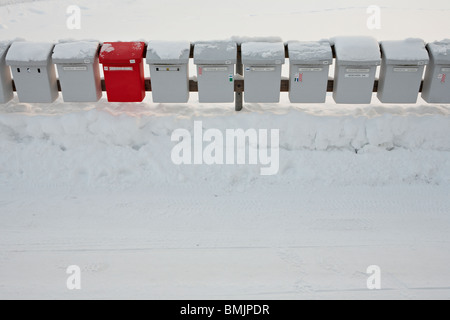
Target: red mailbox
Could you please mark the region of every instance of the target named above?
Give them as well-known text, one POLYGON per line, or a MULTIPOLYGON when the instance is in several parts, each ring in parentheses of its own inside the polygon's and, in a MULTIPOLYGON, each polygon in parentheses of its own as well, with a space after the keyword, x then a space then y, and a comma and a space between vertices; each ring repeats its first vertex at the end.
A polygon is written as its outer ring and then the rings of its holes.
POLYGON ((145 96, 145 83, 144 74, 143 55, 145 46, 145 42, 105 42, 102 47, 99 55, 99 59, 103 66, 107 96, 109 102, 141 102, 145 96))

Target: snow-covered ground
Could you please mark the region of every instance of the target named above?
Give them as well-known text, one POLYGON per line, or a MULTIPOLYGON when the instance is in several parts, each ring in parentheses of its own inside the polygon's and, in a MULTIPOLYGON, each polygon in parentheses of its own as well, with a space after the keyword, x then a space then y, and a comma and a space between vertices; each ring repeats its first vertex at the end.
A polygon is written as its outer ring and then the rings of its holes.
MULTIPOLYGON (((105 97, 96 104, 66 104, 60 99, 50 105, 23 104, 15 100, 0 107, 0 298, 184 298, 241 299, 354 298, 450 298, 450 105, 428 105, 421 99, 414 105, 381 105, 376 98, 371 106, 336 105, 329 96, 325 105, 291 105, 283 92, 281 104, 245 104, 243 112, 235 113, 233 104, 199 104, 195 93, 187 104, 153 104, 149 93, 143 103, 107 103, 105 97), (260 165, 175 165, 171 160, 171 132, 182 127, 193 133, 194 121, 202 121, 203 129, 280 129, 279 172, 272 176, 260 176, 260 165), (69 291, 66 286, 66 267, 80 265, 82 290, 69 291), (377 264, 381 269, 382 290, 368 291, 366 268, 377 264)), ((420 37, 430 42, 448 37, 450 4, 446 1, 428 1, 426 8, 420 1, 317 1, 305 4, 299 1, 117 1, 0 1, 0 39, 20 38, 44 41, 66 39, 96 38, 100 40, 165 39, 207 40, 246 35, 280 37, 284 40, 317 40, 338 35, 372 35, 380 40, 420 37), (373 4, 382 6, 382 29, 373 31, 366 28, 367 6, 373 4), (77 3, 82 9, 81 30, 66 29, 66 7, 77 3)))

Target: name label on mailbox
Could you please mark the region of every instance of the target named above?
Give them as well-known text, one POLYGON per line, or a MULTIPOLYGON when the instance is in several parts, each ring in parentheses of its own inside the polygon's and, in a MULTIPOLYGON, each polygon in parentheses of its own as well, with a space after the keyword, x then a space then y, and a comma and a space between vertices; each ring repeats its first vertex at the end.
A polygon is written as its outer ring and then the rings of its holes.
POLYGON ((323 71, 323 68, 299 68, 298 71, 303 72, 319 72, 323 71))
POLYGON ((366 73, 370 72, 370 69, 346 69, 346 72, 351 73, 366 73))
POLYGON ((369 74, 359 73, 354 73, 350 74, 345 74, 345 78, 369 78, 369 74))
POLYGON ((157 66, 156 71, 169 72, 175 72, 180 71, 180 68, 178 67, 158 67, 157 66))
POLYGON ((441 71, 444 72, 450 72, 450 68, 442 68, 441 71))
POLYGON ((210 72, 221 72, 226 71, 229 69, 226 67, 205 67, 204 66, 203 71, 210 72))
MULTIPOLYGON (((109 67, 109 71, 133 71, 133 67, 109 67)), ((106 67, 105 70, 107 70, 106 67)))
POLYGON ((417 68, 393 68, 393 71, 396 72, 403 72, 403 73, 407 72, 412 73, 417 72, 420 70, 417 68))
POLYGON ((87 67, 85 66, 69 66, 71 67, 67 66, 69 67, 63 67, 63 70, 66 71, 87 71, 87 67))
POLYGON ((253 67, 252 66, 251 71, 262 72, 270 72, 275 71, 275 68, 273 67, 253 67))

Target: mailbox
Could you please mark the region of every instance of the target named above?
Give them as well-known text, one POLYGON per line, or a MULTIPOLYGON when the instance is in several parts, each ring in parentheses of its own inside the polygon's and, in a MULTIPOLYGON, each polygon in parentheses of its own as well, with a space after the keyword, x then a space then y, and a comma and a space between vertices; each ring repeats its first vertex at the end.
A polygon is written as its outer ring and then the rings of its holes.
POLYGON ((373 91, 377 66, 381 64, 381 56, 378 42, 373 37, 363 37, 347 36, 345 37, 337 37, 333 39, 335 48, 336 58, 335 77, 334 81, 333 96, 336 103, 357 104, 368 104, 371 102, 373 91))
POLYGON ((427 46, 430 58, 430 63, 427 67, 423 87, 422 98, 429 103, 450 103, 450 40, 444 40, 444 41, 429 43, 427 46))
POLYGON ((107 42, 102 45, 100 53, 99 59, 103 66, 107 96, 109 102, 141 102, 145 97, 145 81, 144 74, 143 57, 145 46, 145 42, 107 42))
POLYGON ((221 102, 225 103, 234 101, 234 68, 237 58, 237 46, 235 42, 218 42, 196 43, 194 49, 194 62, 197 66, 198 92, 199 98, 199 102, 204 103, 208 103, 221 102))
POLYGON ((329 66, 332 64, 333 56, 329 41, 322 41, 320 42, 289 42, 288 47, 290 67, 289 90, 289 97, 291 102, 296 103, 321 103, 325 102, 328 82, 329 66))
POLYGON ((247 102, 259 102, 274 103, 279 102, 280 97, 281 77, 282 65, 285 61, 285 48, 283 43, 279 42, 274 43, 258 42, 248 42, 242 44, 242 59, 244 66, 244 77, 245 81, 244 88, 244 100, 247 102))
POLYGON ((382 62, 380 73, 380 77, 377 96, 382 103, 416 103, 424 71, 425 66, 429 61, 429 57, 423 40, 417 39, 409 39, 398 41, 385 41, 381 42, 382 62))
POLYGON ((102 94, 98 54, 99 46, 99 42, 93 42, 79 41, 81 42, 60 43, 55 46, 52 58, 57 67, 62 93, 63 98, 65 102, 96 102, 101 98, 102 94))
POLYGON ((150 41, 148 44, 146 60, 149 65, 151 80, 153 101, 157 103, 162 103, 166 102, 173 103, 186 103, 189 99, 189 83, 188 68, 190 49, 190 42, 185 42, 150 41))
POLYGON ((54 46, 54 44, 50 43, 14 42, 8 51, 6 58, 6 62, 11 68, 18 96, 20 102, 35 103, 50 103, 56 100, 59 94, 58 91, 55 67, 52 63, 51 58, 54 46))

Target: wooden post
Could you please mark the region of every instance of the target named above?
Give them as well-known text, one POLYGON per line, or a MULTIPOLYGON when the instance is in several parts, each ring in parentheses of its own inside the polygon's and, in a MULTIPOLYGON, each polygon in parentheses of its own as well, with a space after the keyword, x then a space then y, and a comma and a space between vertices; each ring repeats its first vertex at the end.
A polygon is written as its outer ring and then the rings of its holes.
MULTIPOLYGON (((242 81, 237 82, 237 84, 235 80, 235 111, 241 111, 243 107, 243 88, 242 81)), ((237 57, 236 70, 236 74, 243 76, 243 68, 241 52, 241 46, 239 43, 237 46, 237 57)))

